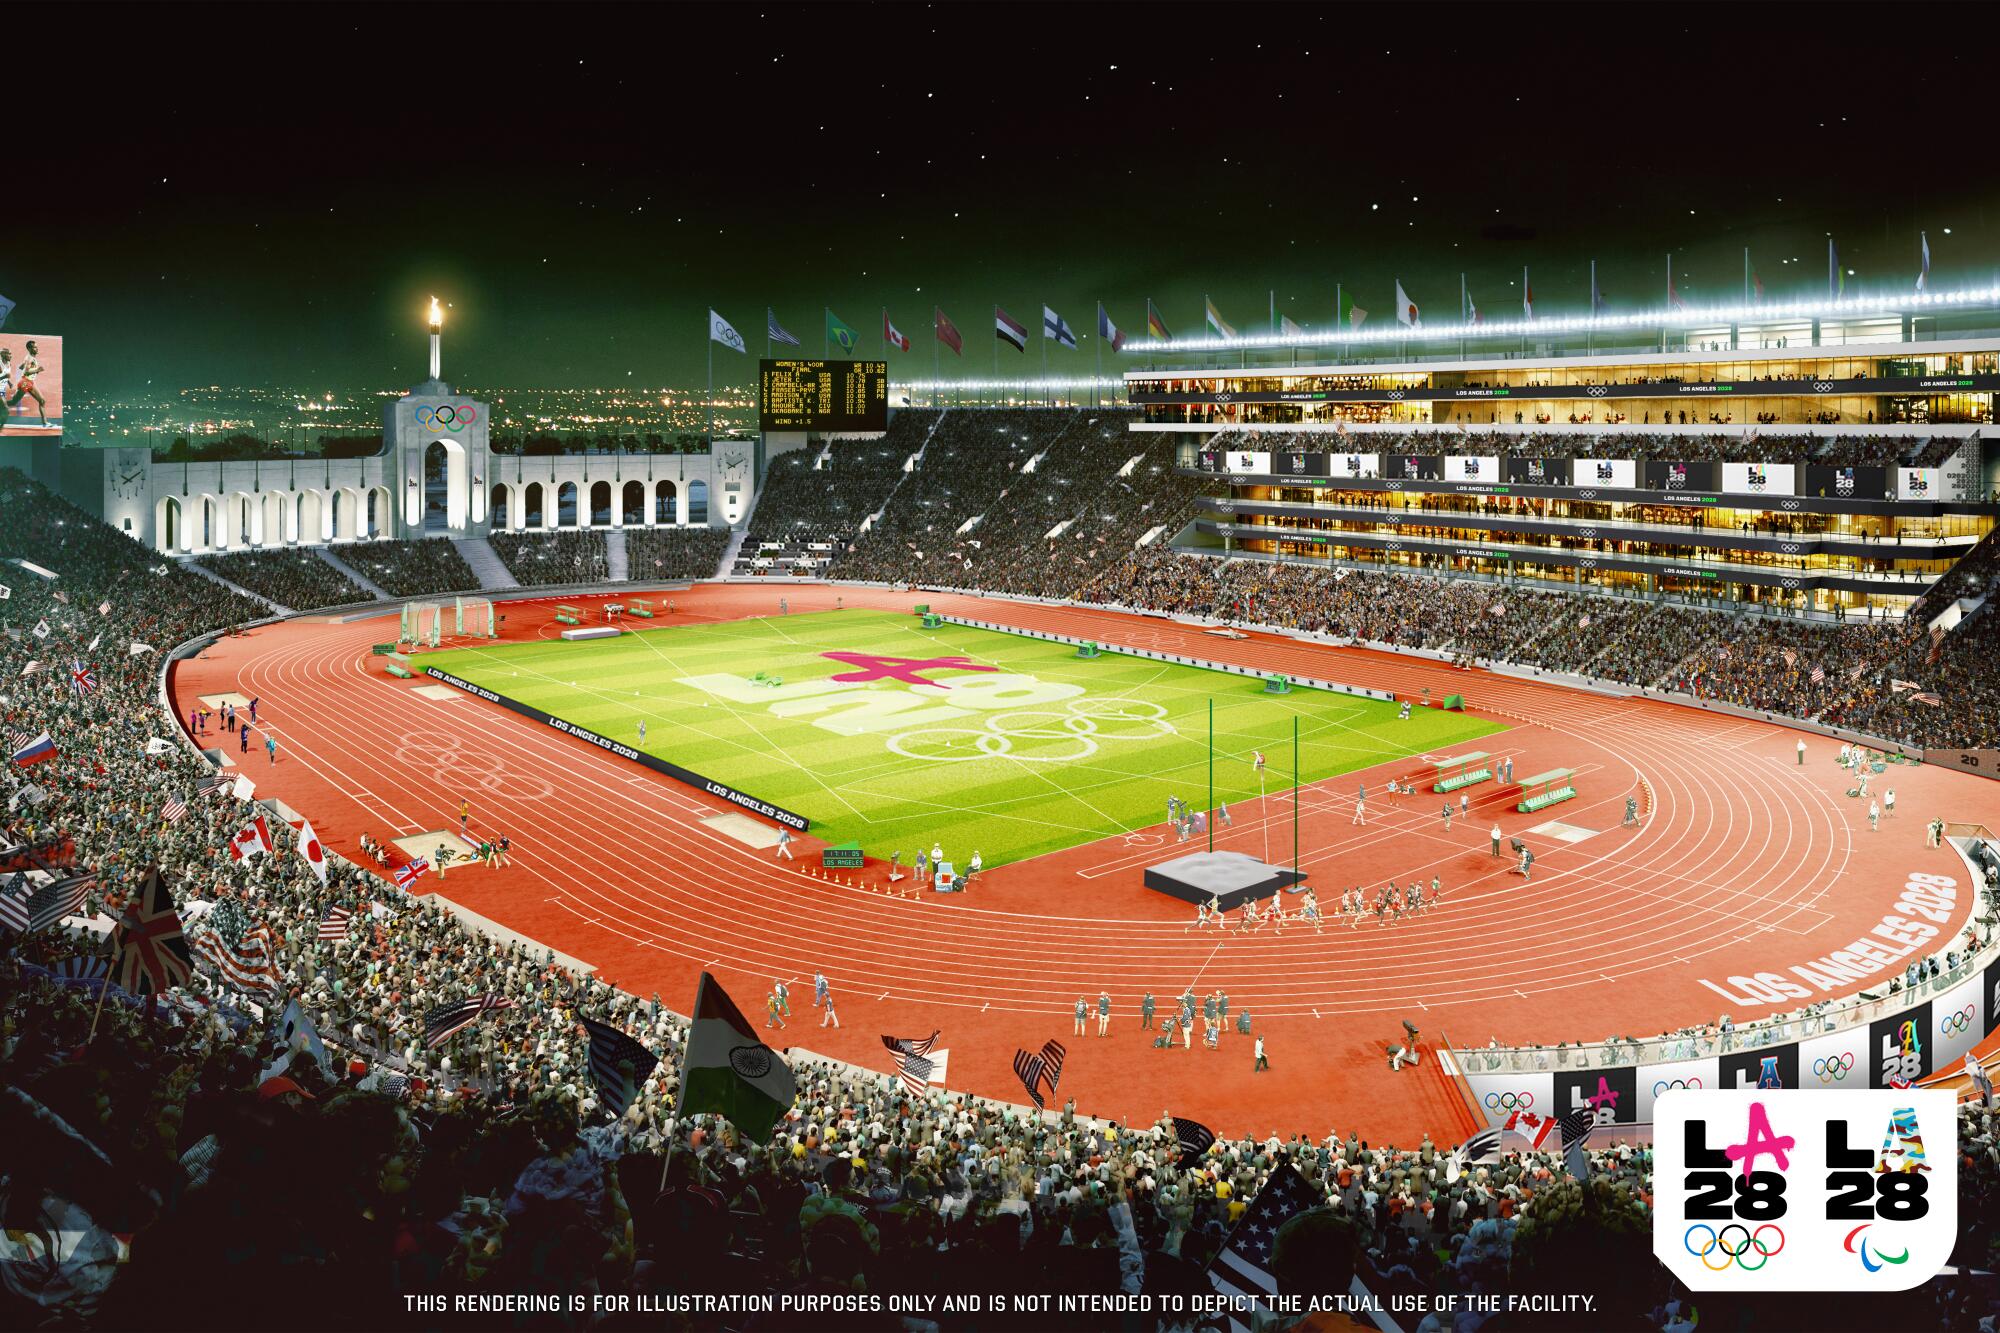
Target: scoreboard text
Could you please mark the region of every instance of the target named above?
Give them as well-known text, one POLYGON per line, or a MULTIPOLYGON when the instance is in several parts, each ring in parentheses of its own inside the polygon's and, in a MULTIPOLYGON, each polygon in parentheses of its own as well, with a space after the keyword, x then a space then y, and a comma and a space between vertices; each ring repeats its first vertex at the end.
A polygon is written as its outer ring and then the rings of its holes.
POLYGON ((834 360, 763 360, 760 364, 760 429, 766 431, 838 431, 879 432, 887 429, 888 387, 886 362, 834 360))

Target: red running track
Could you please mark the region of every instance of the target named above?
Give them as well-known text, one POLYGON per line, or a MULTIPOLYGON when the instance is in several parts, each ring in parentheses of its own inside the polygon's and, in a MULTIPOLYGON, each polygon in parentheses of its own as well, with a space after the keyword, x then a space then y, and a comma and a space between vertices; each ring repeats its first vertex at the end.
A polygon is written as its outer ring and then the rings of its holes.
MULTIPOLYGON (((1928 818, 2000 824, 2000 785, 1936 768, 1892 766, 1899 813, 1873 832, 1834 761, 1838 744, 1813 736, 1800 766, 1794 730, 1654 701, 1621 699, 1365 650, 1331 648, 1260 634, 1235 642, 1156 618, 958 596, 799 586, 711 585, 675 594, 666 625, 774 614, 781 594, 798 613, 844 604, 906 610, 917 599, 953 614, 1415 694, 1457 692, 1511 729, 1479 742, 1527 773, 1575 768, 1582 797, 1527 817, 1492 783, 1475 788, 1471 817, 1443 827, 1438 796, 1385 797, 1386 778, 1424 775, 1414 759, 1314 785, 1302 794, 1302 863, 1329 909, 1347 887, 1443 878, 1444 906, 1392 926, 1190 931, 1190 910, 1141 887, 1141 868, 1177 850, 1161 826, 990 871, 966 898, 886 896, 877 863, 845 886, 809 876, 818 843, 801 837, 791 863, 710 832, 700 821, 729 807, 568 736, 468 697, 432 701, 383 672, 369 645, 393 635, 392 621, 306 618, 221 641, 170 677, 181 716, 198 695, 234 690, 260 698, 259 719, 280 741, 280 762, 248 757, 258 790, 310 815, 323 840, 358 861, 358 840, 450 827, 467 797, 475 831, 513 838, 512 867, 460 870, 426 887, 598 968, 603 978, 684 1012, 706 967, 754 1014, 774 978, 796 983, 788 1042, 886 1070, 879 1035, 942 1032, 954 1088, 1021 1101, 1011 1056, 1054 1035, 1070 1047, 1061 1090, 1088 1113, 1146 1121, 1168 1108, 1230 1133, 1349 1132, 1400 1143, 1457 1134, 1467 1122, 1434 1061, 1391 1075, 1382 1051, 1405 1017, 1458 1045, 1646 1036, 1729 1012, 1740 1021, 1789 1006, 1728 1000, 1728 978, 1810 962, 1859 938, 1884 917, 1910 871, 1963 877, 1955 854, 1923 846, 1928 818), (1251 1042, 1230 1030, 1219 1049, 1156 1051, 1139 1027, 1138 996, 1150 988, 1162 1006, 1190 984, 1202 995, 1220 986, 1266 1038, 1271 1071, 1252 1074, 1251 1042), (1073 1036, 1072 1005, 1108 988, 1114 1003, 1111 1036, 1073 1036), (1494 821, 1537 851, 1531 885, 1488 852, 1494 821), (808 981, 816 968, 830 977, 844 1028, 819 1028, 808 981), (1528 831, 1551 819, 1595 832, 1574 844, 1528 831), (1368 825, 1353 824, 1353 789, 1367 781, 1368 825), (1640 798, 1642 824, 1620 827, 1627 796, 1640 798)), ((1239 808, 1218 846, 1290 854, 1290 794, 1239 808)), ((508 639, 552 635, 554 598, 505 604, 508 639)))

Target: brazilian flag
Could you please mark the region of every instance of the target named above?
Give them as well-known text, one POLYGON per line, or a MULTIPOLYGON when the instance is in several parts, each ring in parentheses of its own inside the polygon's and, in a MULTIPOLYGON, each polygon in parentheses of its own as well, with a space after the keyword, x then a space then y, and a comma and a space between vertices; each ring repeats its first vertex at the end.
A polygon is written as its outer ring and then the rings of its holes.
POLYGON ((844 354, 852 355, 858 343, 859 336, 857 332, 838 318, 831 310, 826 309, 826 337, 829 347, 838 347, 844 354))

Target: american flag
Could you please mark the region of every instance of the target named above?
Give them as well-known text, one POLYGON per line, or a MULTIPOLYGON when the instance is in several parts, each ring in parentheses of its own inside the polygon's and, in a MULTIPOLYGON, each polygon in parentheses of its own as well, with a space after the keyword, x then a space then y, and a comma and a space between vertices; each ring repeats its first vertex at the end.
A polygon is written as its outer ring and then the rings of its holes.
POLYGON ((594 1019, 586 1018, 582 1021, 589 1036, 589 1066, 603 1103, 615 1119, 622 1116, 659 1063, 659 1059, 628 1034, 594 1019))
POLYGON ((20 933, 47 928, 80 911, 89 893, 98 884, 95 872, 51 882, 37 889, 28 885, 23 877, 16 876, 9 885, 0 886, 0 925, 20 933))
POLYGON ((1568 1170, 1581 1182, 1588 1181, 1591 1171, 1585 1145, 1597 1125, 1595 1108, 1583 1107, 1565 1114, 1559 1120, 1562 1144, 1568 1170))
POLYGON ((927 1038, 894 1038, 885 1034, 881 1037, 885 1047, 893 1053, 899 1077, 912 1096, 920 1096, 936 1073, 937 1064, 930 1056, 940 1033, 935 1029, 927 1038))
POLYGON ((91 693, 97 688, 97 681, 93 667, 73 659, 71 683, 74 690, 80 695, 91 693))
POLYGON ((113 982, 131 994, 166 991, 169 987, 189 983, 193 973, 193 958, 174 905, 173 895, 158 865, 149 867, 144 881, 115 928, 116 961, 113 982))
POLYGON ((231 785, 233 780, 229 775, 217 772, 211 774, 199 780, 196 790, 196 795, 206 795, 225 788, 231 785))
MULTIPOLYGON (((1309 1184, 1288 1161, 1277 1166, 1255 1197, 1208 1268, 1209 1281, 1216 1292, 1235 1301, 1253 1300, 1261 1302, 1278 1295, 1277 1280, 1269 1268, 1277 1231, 1292 1217, 1324 1202, 1324 1195, 1309 1184)), ((1233 1312, 1227 1316, 1231 1333, 1248 1333, 1255 1317, 1247 1309, 1240 1315, 1233 1312)))
POLYGON ((1053 1096, 1058 1085, 1065 1048, 1052 1038, 1044 1044, 1039 1053, 1031 1054, 1025 1050, 1018 1050, 1014 1060, 1014 1070, 1037 1107, 1042 1109, 1046 1107, 1045 1096, 1053 1096), (1040 1087, 1045 1080, 1047 1085, 1046 1095, 1040 1087))
POLYGON ((260 922, 247 929, 237 943, 231 944, 214 930, 203 931, 195 938, 195 948, 233 988, 251 994, 275 995, 280 984, 275 959, 275 941, 268 925, 260 922))
POLYGON ((409 1077, 400 1073, 391 1072, 383 1075, 378 1084, 379 1090, 393 1099, 400 1101, 407 1095, 411 1081, 409 1077))
POLYGON ((407 889, 414 884, 418 877, 429 870, 428 860, 423 857, 418 857, 395 870, 394 877, 398 886, 407 889))
POLYGON ((102 956, 92 955, 72 955, 49 964, 49 969, 55 976, 85 980, 104 978, 109 975, 110 961, 102 956))
POLYGON ((1810 683, 1817 684, 1823 683, 1825 679, 1825 673, 1823 667, 1816 663, 1809 674, 1810 683))
POLYGON ((170 798, 162 811, 162 819, 169 823, 177 822, 187 814, 188 804, 184 799, 177 795, 170 798))
POLYGON ((1216 1137, 1212 1129, 1196 1121, 1174 1116, 1172 1123, 1181 1154, 1179 1165, 1183 1170, 1193 1166, 1214 1142, 1216 1137))
POLYGON ((435 1007, 426 1015, 426 1046, 436 1047, 488 1012, 512 1008, 513 1002, 491 991, 480 996, 435 1007))
POLYGON ((318 926, 318 938, 322 940, 343 940, 349 937, 353 913, 352 909, 341 907, 331 907, 325 914, 318 926))

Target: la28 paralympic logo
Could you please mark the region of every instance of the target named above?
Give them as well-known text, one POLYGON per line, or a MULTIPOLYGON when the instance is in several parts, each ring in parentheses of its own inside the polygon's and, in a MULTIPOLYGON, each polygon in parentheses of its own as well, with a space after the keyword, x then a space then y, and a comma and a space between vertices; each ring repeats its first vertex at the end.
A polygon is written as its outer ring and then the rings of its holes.
POLYGON ((1657 1096, 1654 1114, 1655 1153, 1654 1252, 1691 1290, 1906 1290, 1930 1280, 1948 1262, 1956 1235, 1957 1183, 1956 1120, 1953 1093, 1942 1089, 1669 1089, 1657 1096))

